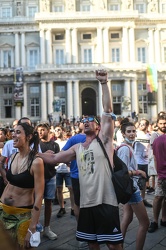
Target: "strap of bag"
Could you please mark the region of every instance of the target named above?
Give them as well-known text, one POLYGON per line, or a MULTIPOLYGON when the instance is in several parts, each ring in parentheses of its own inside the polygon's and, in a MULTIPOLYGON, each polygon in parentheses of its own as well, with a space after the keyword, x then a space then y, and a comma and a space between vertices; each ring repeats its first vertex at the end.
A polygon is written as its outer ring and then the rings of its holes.
POLYGON ((118 151, 118 149, 124 146, 128 147, 130 152, 130 161, 132 157, 132 152, 130 148, 127 144, 122 144, 116 148, 116 151, 118 151))
POLYGON ((96 137, 96 138, 100 145, 104 153, 104 154, 108 161, 109 165, 109 167, 112 173, 113 173, 113 171, 109 158, 107 153, 100 138, 97 136, 96 137))

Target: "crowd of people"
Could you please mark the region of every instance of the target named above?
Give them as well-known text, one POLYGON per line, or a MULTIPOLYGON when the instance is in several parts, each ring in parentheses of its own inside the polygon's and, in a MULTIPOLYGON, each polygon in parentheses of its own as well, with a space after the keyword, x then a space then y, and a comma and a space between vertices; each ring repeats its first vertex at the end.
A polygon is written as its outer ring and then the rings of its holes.
POLYGON ((55 127, 46 122, 42 122, 33 127, 29 117, 23 117, 19 120, 15 120, 11 129, 5 127, 0 129, 0 221, 16 242, 20 250, 30 247, 30 238, 37 230, 44 231, 42 235, 52 240, 57 240, 57 234, 51 230, 50 225, 53 201, 58 200, 59 208, 57 217, 61 218, 66 212, 63 196, 63 188, 64 182, 70 193, 71 215, 76 217, 77 224, 76 237, 78 241, 87 243, 90 250, 100 250, 100 243, 105 243, 109 249, 122 249, 128 226, 132 221, 134 212, 139 224, 138 231, 136 237, 136 250, 143 250, 147 232, 152 233, 158 229, 158 222, 161 210, 160 225, 166 227, 166 209, 165 192, 163 183, 166 178, 166 157, 165 152, 166 144, 166 112, 159 112, 156 123, 151 123, 146 119, 135 120, 131 117, 123 118, 115 116, 112 112, 112 103, 107 84, 107 71, 101 70, 96 72, 96 78, 101 84, 103 96, 103 113, 101 118, 91 115, 81 117, 80 121, 69 122, 65 117, 55 127), (135 191, 128 203, 123 206, 123 215, 121 221, 119 217, 119 208, 111 177, 109 165, 97 140, 96 135, 102 141, 112 166, 114 149, 127 166, 129 174, 133 180, 135 191), (44 225, 40 225, 40 213, 42 202, 44 200, 44 225), (146 207, 152 207, 154 220, 150 222, 147 214, 146 207), (145 198, 145 193, 154 195, 153 205, 149 203, 145 198), (150 159, 153 164, 153 170, 149 171, 150 159))

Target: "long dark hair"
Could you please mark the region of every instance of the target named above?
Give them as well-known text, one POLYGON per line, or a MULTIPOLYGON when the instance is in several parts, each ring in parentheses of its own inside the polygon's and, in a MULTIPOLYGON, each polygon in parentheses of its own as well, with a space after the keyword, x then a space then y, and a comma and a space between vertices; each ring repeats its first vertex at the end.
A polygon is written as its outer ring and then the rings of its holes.
POLYGON ((29 141, 29 146, 33 145, 32 146, 28 157, 28 166, 30 165, 33 160, 35 156, 38 152, 39 139, 39 135, 37 131, 35 131, 34 127, 33 127, 28 123, 23 123, 19 122, 18 125, 22 126, 22 127, 24 130, 26 137, 30 136, 31 134, 32 136, 32 137, 29 141))

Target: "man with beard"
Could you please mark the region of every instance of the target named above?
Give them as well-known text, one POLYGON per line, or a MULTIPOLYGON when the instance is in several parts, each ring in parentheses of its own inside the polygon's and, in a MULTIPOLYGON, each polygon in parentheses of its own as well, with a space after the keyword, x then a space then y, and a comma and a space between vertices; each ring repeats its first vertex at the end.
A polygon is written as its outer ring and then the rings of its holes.
MULTIPOLYGON (((157 176, 155 176, 156 180, 155 195, 155 197, 153 201, 153 213, 154 221, 152 222, 151 223, 149 227, 148 232, 151 233, 155 232, 158 228, 158 220, 161 209, 162 211, 160 225, 166 227, 166 200, 164 199, 164 195, 161 188, 161 184, 157 176)), ((166 114, 164 115, 162 115, 158 116, 157 123, 158 131, 153 133, 152 133, 150 142, 153 148, 153 144, 156 139, 157 138, 162 135, 166 134, 166 114)), ((155 156, 157 152, 157 151, 162 150, 158 148, 160 147, 155 147, 155 156)), ((157 166, 157 168, 159 167, 161 166, 157 166)))

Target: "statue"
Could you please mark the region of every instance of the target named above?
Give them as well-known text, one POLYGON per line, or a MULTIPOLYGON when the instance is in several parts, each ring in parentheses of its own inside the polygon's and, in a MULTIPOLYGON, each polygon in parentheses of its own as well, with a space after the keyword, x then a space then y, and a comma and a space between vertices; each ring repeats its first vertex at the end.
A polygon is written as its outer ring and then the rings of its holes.
POLYGON ((148 12, 157 12, 157 0, 148 0, 148 12))
POLYGON ((67 10, 72 11, 76 10, 75 9, 75 1, 73 0, 67 0, 66 4, 67 6, 67 10))

